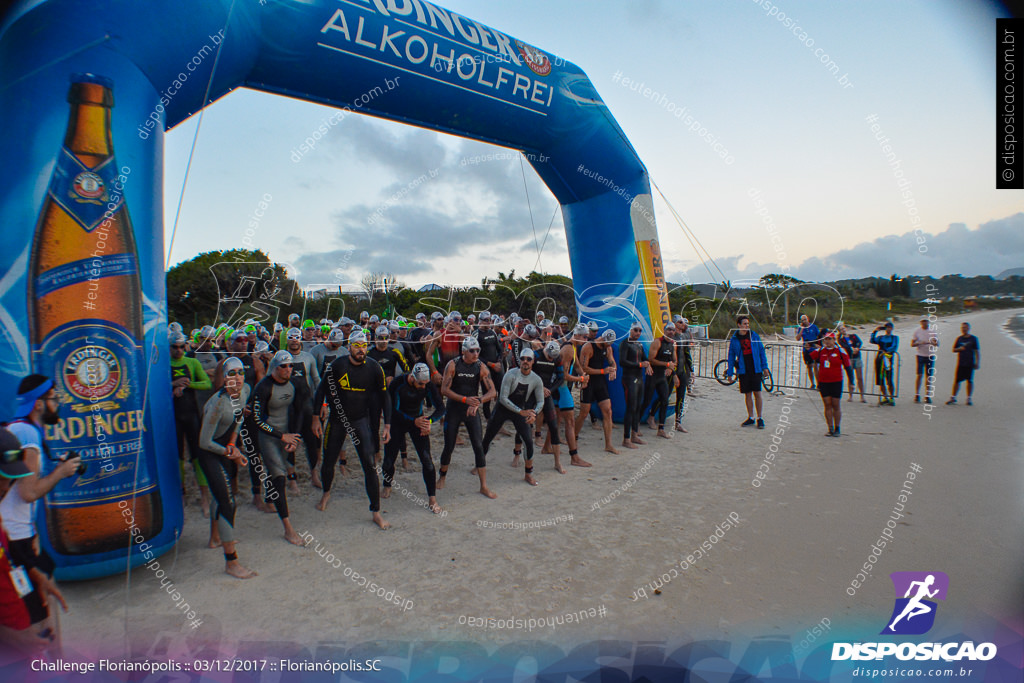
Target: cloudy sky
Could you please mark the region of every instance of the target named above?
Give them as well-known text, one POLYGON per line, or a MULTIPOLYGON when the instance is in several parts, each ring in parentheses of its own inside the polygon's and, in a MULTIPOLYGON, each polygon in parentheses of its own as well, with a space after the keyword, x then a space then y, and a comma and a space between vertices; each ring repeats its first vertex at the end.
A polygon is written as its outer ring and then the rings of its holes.
MULTIPOLYGON (((725 275, 734 281, 783 270, 806 280, 897 274, 992 274, 1024 264, 1024 192, 994 189, 995 109, 995 18, 1004 12, 999 4, 969 0, 823 2, 728 0, 712 3, 682 0, 474 2, 446 0, 441 5, 572 61, 586 72, 649 170, 653 181, 725 275), (725 161, 673 113, 684 107, 729 153, 725 161), (666 95, 667 101, 654 101, 625 84, 627 78, 666 95), (798 37, 778 18, 782 13, 804 29, 798 37), (923 254, 913 233, 915 216, 926 240, 923 254), (840 68, 834 75, 819 61, 823 54, 840 68), (885 143, 899 163, 886 161, 885 143)), ((560 213, 554 197, 516 151, 359 115, 344 117, 309 153, 295 154, 301 142, 334 111, 323 106, 251 91, 236 91, 207 109, 197 136, 197 116, 167 134, 164 208, 169 238, 181 201, 171 265, 204 251, 239 247, 262 198, 268 204, 249 241, 289 267, 302 285, 357 283, 364 271, 391 271, 407 283, 473 284, 500 271, 572 273, 560 213), (194 139, 195 153, 184 193, 185 167, 194 139)), ((655 210, 670 282, 704 282, 712 278, 666 202, 655 190, 655 210)))

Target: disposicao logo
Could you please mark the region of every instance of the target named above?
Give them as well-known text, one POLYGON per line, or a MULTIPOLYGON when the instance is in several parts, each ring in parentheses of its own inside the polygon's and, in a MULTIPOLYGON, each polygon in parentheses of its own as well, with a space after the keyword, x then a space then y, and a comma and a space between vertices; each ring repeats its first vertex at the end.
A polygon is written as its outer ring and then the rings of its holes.
POLYGON ((932 599, 945 600, 950 580, 944 572, 895 572, 889 575, 895 587, 896 597, 894 607, 887 625, 880 634, 919 635, 927 633, 933 626, 938 604, 932 599))
MULTIPOLYGON (((895 572, 890 575, 895 591, 894 609, 880 635, 923 635, 933 627, 938 606, 935 600, 946 600, 950 580, 945 573, 936 571, 924 572, 895 572)), ((971 640, 966 642, 882 643, 877 642, 859 643, 834 643, 831 657, 832 661, 845 660, 880 660, 893 654, 900 660, 932 660, 955 661, 964 659, 985 661, 993 659, 998 651, 993 643, 982 643, 975 645, 971 640)))

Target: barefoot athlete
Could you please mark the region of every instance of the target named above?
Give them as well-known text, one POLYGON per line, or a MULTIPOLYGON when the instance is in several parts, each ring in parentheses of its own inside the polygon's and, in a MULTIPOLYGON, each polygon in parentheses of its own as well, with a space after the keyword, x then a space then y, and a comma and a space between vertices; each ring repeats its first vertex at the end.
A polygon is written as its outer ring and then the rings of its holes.
MULTIPOLYGON (((349 355, 335 359, 328 368, 314 398, 314 406, 322 406, 326 400, 329 415, 326 434, 321 475, 323 494, 317 509, 323 511, 327 506, 339 452, 346 433, 350 436, 361 464, 373 522, 383 529, 391 527, 380 514, 380 495, 378 478, 376 472, 369 414, 371 401, 376 401, 383 407, 383 444, 390 441, 391 406, 388 400, 386 380, 381 366, 367 355, 367 336, 361 332, 351 334, 349 341, 349 355)), ((318 437, 324 435, 319 415, 314 415, 313 430, 318 437)))
POLYGON ((237 473, 238 466, 247 464, 242 450, 234 445, 239 436, 243 441, 255 437, 244 429, 243 409, 249 398, 250 390, 244 381, 244 367, 237 358, 229 358, 224 363, 225 385, 208 400, 204 410, 199 440, 199 464, 206 476, 213 499, 210 510, 211 530, 209 548, 223 547, 226 564, 225 572, 239 579, 251 578, 258 573, 242 566, 235 551, 234 522, 236 508, 230 485, 237 473))
POLYGON ((612 436, 612 426, 611 405, 608 381, 614 381, 617 370, 612 348, 615 338, 615 331, 608 329, 594 340, 586 343, 582 348, 580 360, 583 371, 590 377, 581 394, 581 411, 576 423, 577 434, 589 412, 591 404, 597 404, 601 412, 606 452, 618 454, 611 442, 612 436))
POLYGON ((305 545, 290 522, 286 496, 287 455, 294 451, 301 441, 299 430, 304 403, 308 401, 308 389, 303 381, 292 381, 292 354, 286 350, 276 352, 270 363, 268 374, 254 387, 252 403, 253 419, 259 434, 260 449, 269 477, 269 496, 284 527, 286 540, 296 545, 305 545))
POLYGON ((590 467, 591 463, 584 460, 578 455, 578 446, 575 429, 575 405, 572 393, 572 384, 586 380, 587 375, 575 369, 577 362, 575 339, 581 342, 587 335, 586 326, 578 325, 574 333, 568 336, 560 351, 560 357, 563 368, 566 384, 559 393, 558 405, 559 409, 559 419, 565 429, 565 438, 569 451, 571 465, 582 467, 590 467))
POLYGON ((823 348, 812 350, 811 355, 817 366, 816 371, 819 392, 822 398, 824 416, 828 429, 826 436, 835 437, 840 437, 841 401, 843 394, 843 369, 849 367, 851 362, 845 351, 841 347, 837 346, 834 333, 830 332, 822 338, 823 348))
POLYGON ((430 451, 430 427, 444 417, 445 409, 442 398, 436 386, 431 383, 429 367, 424 363, 417 363, 408 374, 401 375, 393 380, 388 389, 388 399, 392 409, 392 437, 386 446, 382 468, 383 498, 389 498, 395 470, 396 457, 399 451, 399 446, 408 434, 419 457, 430 510, 435 513, 440 513, 441 509, 436 500, 436 474, 430 451), (428 400, 435 410, 428 416, 423 415, 423 403, 428 400))
MULTIPOLYGON (((258 356, 248 353, 247 348, 247 338, 243 331, 234 331, 228 338, 228 352, 230 356, 238 359, 243 365, 245 382, 251 390, 266 376, 266 366, 258 356)), ((259 451, 259 440, 254 436, 248 444, 242 442, 243 453, 250 463, 249 471, 251 483, 252 503, 258 509, 269 512, 273 510, 266 505, 261 495, 261 480, 253 462, 263 463, 259 451)), ((250 434, 256 435, 258 431, 253 421, 251 407, 246 407, 243 428, 250 434)), ((220 362, 214 376, 214 389, 219 390, 223 385, 225 380, 223 367, 224 361, 220 362)))
MULTIPOLYGON (((560 441, 558 431, 558 414, 555 407, 561 393, 569 391, 564 387, 564 371, 561 359, 561 347, 557 341, 552 340, 544 344, 540 352, 535 354, 533 372, 541 379, 543 388, 543 406, 542 410, 544 421, 548 428, 548 440, 554 459, 554 469, 564 475, 565 471, 560 462, 560 441)), ((490 423, 487 430, 490 431, 490 423)))
MULTIPOLYGON (((304 382, 306 386, 305 397, 301 406, 295 406, 300 413, 297 429, 305 446, 307 463, 312 477, 314 478, 320 456, 320 441, 312 434, 311 421, 313 412, 312 397, 320 381, 317 359, 308 351, 304 350, 303 344, 298 333, 289 332, 286 338, 286 348, 292 355, 292 383, 304 382)), ((288 453, 288 480, 289 492, 299 493, 295 468, 295 450, 288 453)))
POLYGON ((465 423, 475 458, 475 472, 480 478, 480 493, 492 499, 497 497, 486 485, 486 461, 481 440, 480 406, 495 397, 497 393, 487 367, 479 360, 480 344, 475 338, 467 337, 462 343, 462 356, 448 362, 443 375, 441 393, 448 399, 444 427, 445 442, 438 475, 437 489, 443 489, 460 425, 465 423), (479 396, 481 384, 484 389, 484 396, 479 396))
POLYGON ((536 487, 537 483, 532 474, 534 445, 530 427, 535 423, 537 415, 543 410, 545 401, 543 382, 537 374, 532 372, 535 358, 534 350, 525 347, 519 354, 519 368, 509 370, 504 376, 496 410, 490 422, 483 442, 485 455, 499 428, 509 419, 525 444, 525 481, 536 487))
POLYGON ((677 365, 676 346, 673 337, 676 330, 675 325, 669 321, 664 328, 663 335, 652 342, 650 349, 650 364, 654 373, 648 381, 643 404, 650 407, 650 418, 648 425, 654 428, 655 410, 657 410, 657 436, 668 439, 669 435, 665 432, 664 427, 671 388, 669 383, 674 377, 677 365), (651 402, 656 395, 656 403, 651 402))
POLYGON ((624 433, 622 446, 631 449, 636 449, 638 444, 647 443, 638 435, 641 413, 643 409, 644 385, 644 376, 653 374, 644 346, 640 341, 642 326, 638 321, 631 325, 628 336, 621 341, 619 348, 619 362, 623 368, 622 381, 625 397, 625 412, 623 418, 624 433))

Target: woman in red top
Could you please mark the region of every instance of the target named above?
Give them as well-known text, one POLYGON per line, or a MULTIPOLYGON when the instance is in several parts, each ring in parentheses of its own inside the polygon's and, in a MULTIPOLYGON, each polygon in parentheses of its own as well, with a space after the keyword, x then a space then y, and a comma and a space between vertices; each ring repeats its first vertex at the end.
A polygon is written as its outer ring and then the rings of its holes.
POLYGON ((834 333, 828 333, 823 340, 824 348, 814 349, 811 353, 812 361, 817 364, 818 389, 822 397, 824 409, 824 415, 828 428, 826 436, 835 437, 841 436, 840 428, 841 410, 841 401, 843 394, 843 382, 844 368, 850 367, 851 362, 845 351, 837 345, 834 333))

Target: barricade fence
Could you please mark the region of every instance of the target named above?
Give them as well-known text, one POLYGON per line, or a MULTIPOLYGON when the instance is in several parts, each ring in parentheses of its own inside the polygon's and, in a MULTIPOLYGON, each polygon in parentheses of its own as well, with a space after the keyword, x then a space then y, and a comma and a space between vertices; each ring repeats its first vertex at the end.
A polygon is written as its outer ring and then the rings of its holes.
MULTIPOLYGON (((774 385, 774 393, 778 394, 783 389, 808 389, 812 386, 807 366, 804 361, 802 343, 792 341, 765 341, 765 351, 774 385)), ((694 342, 690 349, 694 377, 712 379, 724 378, 728 353, 728 340, 701 340, 694 342)), ((879 372, 884 370, 880 365, 887 360, 879 357, 879 349, 862 348, 859 355, 865 396, 882 396, 878 381, 879 372)), ((898 352, 890 358, 893 396, 899 398, 900 356, 898 352)), ((844 393, 851 390, 850 373, 846 373, 844 380, 844 393)), ((859 394, 859 388, 854 384, 855 391, 859 394)), ((852 373, 856 381, 856 369, 852 373)))

